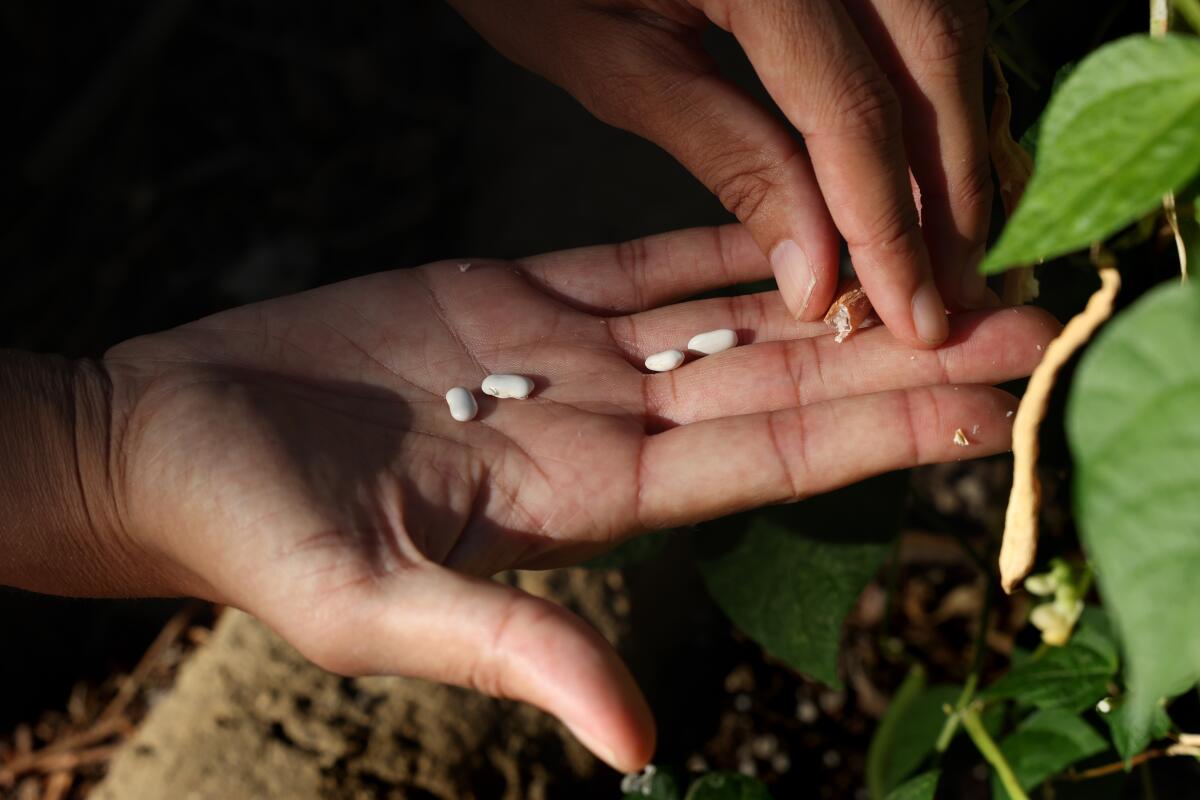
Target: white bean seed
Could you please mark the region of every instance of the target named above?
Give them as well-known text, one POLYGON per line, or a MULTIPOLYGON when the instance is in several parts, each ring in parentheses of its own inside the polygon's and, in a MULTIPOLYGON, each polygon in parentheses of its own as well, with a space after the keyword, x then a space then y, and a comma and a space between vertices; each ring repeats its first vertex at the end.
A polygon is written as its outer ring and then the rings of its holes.
POLYGON ((486 377, 482 383, 482 390, 485 394, 499 398, 525 399, 531 394, 534 388, 533 380, 521 375, 507 374, 493 374, 486 377))
POLYGON ((477 402, 469 389, 460 386, 452 388, 446 393, 445 398, 452 417, 456 420, 462 422, 470 421, 476 416, 478 409, 477 402))
POLYGON ((689 341, 687 345, 688 350, 708 355, 715 354, 735 347, 738 343, 737 333, 730 329, 718 329, 694 335, 689 341))
POLYGON ((668 350, 653 354, 646 358, 645 363, 646 368, 655 372, 663 372, 670 371, 681 365, 684 359, 684 354, 678 350, 668 350))

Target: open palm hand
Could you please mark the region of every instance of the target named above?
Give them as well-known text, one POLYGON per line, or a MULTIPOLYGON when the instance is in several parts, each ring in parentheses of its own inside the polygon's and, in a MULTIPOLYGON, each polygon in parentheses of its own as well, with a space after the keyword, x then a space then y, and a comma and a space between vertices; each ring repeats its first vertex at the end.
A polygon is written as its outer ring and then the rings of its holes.
POLYGON ((1006 450, 1013 397, 983 385, 1026 375, 1057 326, 1032 308, 956 315, 948 344, 937 351, 908 350, 880 326, 836 345, 822 323, 796 323, 776 292, 664 304, 702 291, 770 276, 770 266, 740 226, 677 232, 618 246, 587 248, 511 262, 448 262, 374 275, 231 311, 117 346, 104 359, 114 384, 115 471, 126 532, 176 591, 203 596, 254 612, 321 666, 348 674, 402 674, 467 685, 494 695, 527 700, 557 715, 596 753, 619 769, 638 769, 653 753, 653 724, 642 697, 614 651, 596 632, 561 608, 485 578, 500 570, 573 564, 637 533, 823 492, 882 471, 1006 450), (693 333, 723 327, 736 329, 745 346, 686 364, 675 372, 649 375, 639 366, 647 354, 684 345, 693 333), (479 381, 491 371, 529 375, 538 387, 528 400, 497 400, 478 393, 479 381), (442 395, 458 384, 475 390, 481 411, 469 424, 452 421, 442 395), (953 442, 959 428, 968 433, 967 448, 953 442))

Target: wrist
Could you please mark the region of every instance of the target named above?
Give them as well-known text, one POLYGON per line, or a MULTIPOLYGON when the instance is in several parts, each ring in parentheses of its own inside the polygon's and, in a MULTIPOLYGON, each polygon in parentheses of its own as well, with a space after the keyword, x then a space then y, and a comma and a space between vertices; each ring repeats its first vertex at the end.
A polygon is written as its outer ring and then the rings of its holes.
POLYGON ((119 451, 113 429, 113 386, 106 370, 97 362, 0 350, 0 583, 40 592, 74 595, 124 595, 169 593, 169 586, 124 524, 118 465, 119 451))

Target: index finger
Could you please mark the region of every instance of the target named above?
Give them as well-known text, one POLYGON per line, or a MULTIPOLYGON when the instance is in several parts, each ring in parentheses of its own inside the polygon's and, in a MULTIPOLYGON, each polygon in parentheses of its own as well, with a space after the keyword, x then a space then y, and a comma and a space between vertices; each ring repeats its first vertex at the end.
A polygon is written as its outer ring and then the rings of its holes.
POLYGON ((774 0, 753 4, 739 4, 724 0, 710 0, 703 4, 711 19, 734 34, 743 47, 762 82, 788 119, 804 136, 821 191, 838 228, 846 240, 859 277, 883 323, 899 338, 915 346, 937 346, 949 335, 944 306, 935 284, 913 197, 903 139, 899 99, 840 3, 801 3, 794 0, 774 0))

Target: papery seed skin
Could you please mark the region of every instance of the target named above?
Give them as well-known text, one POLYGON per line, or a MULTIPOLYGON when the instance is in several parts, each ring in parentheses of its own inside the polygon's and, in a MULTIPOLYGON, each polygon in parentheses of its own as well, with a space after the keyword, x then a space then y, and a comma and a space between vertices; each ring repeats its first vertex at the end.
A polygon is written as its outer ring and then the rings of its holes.
POLYGON ((656 372, 665 372, 673 370, 682 364, 684 359, 684 353, 678 350, 667 350, 648 356, 645 360, 645 365, 647 369, 656 372))
POLYGON ((698 334, 692 337, 687 344, 687 350, 707 355, 712 355, 736 347, 738 343, 737 333, 731 329, 718 329, 698 334))
POLYGON ((504 399, 527 399, 533 391, 534 385, 532 380, 526 376, 511 374, 491 374, 483 380, 481 388, 484 393, 491 396, 504 399))
POLYGON ((459 386, 451 389, 446 393, 445 398, 453 419, 460 422, 466 422, 472 420, 478 412, 478 404, 469 389, 459 386))

